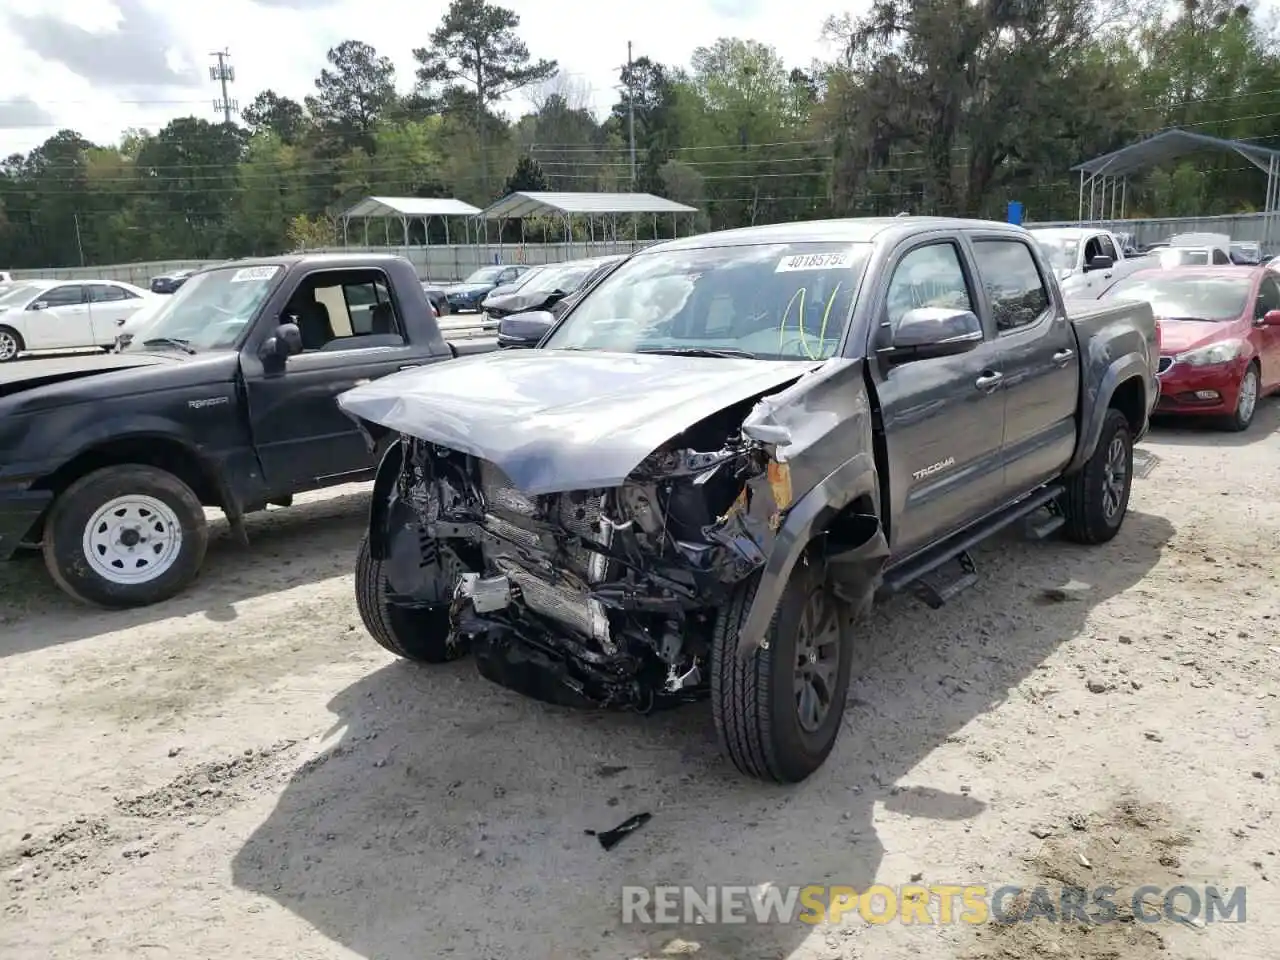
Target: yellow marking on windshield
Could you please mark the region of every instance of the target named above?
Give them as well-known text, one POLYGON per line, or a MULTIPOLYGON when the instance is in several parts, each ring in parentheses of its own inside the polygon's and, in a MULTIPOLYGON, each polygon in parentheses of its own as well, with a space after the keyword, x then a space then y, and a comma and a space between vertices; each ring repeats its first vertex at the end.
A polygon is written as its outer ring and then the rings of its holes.
POLYGON ((782 354, 788 319, 793 306, 799 299, 799 311, 797 326, 802 347, 810 360, 824 359, 821 355, 825 349, 825 334, 834 304, 843 282, 838 281, 826 303, 823 313, 822 321, 818 337, 819 343, 819 355, 815 356, 809 346, 805 325, 805 313, 804 309, 807 286, 800 287, 789 301, 782 316, 779 328, 779 354, 782 354))

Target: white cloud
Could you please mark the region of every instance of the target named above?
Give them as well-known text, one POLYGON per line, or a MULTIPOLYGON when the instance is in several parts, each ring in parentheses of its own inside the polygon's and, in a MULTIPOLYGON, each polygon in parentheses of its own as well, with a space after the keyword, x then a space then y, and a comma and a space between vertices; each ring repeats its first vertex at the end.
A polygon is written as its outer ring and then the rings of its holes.
MULTIPOLYGON (((71 127, 97 142, 114 142, 126 127, 158 128, 174 116, 194 115, 214 118, 213 102, 220 92, 208 77, 209 51, 229 47, 237 76, 230 93, 243 107, 267 87, 298 100, 309 93, 329 48, 346 39, 364 40, 396 63, 400 86, 407 90, 413 83, 412 48, 426 45, 444 7, 408 0, 226 0, 216 3, 175 3, 165 0, 59 0, 56 13, 41 14, 26 0, 0 0, 0 23, 10 43, 0 63, 0 84, 14 120, 26 121, 19 128, 0 129, 0 156, 33 148, 61 127, 71 127)), ((630 39, 634 55, 672 64, 686 64, 694 48, 726 35, 772 43, 789 64, 802 66, 827 53, 818 41, 822 20, 834 10, 828 0, 794 0, 782 5, 746 0, 657 0, 605 9, 590 0, 512 0, 508 5, 522 17, 520 32, 535 57, 555 58, 578 86, 590 90, 595 109, 603 115, 617 98, 618 71, 630 39)), ((509 104, 513 113, 527 108, 522 97, 509 104)))

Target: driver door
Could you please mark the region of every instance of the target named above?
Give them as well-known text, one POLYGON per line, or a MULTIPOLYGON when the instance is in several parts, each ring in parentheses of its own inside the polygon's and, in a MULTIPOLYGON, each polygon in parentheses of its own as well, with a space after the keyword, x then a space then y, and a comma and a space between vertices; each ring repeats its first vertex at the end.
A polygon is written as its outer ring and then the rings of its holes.
MULTIPOLYGON (((1269 391, 1280 385, 1280 327, 1267 325, 1255 326, 1255 335, 1260 340, 1261 380, 1262 389, 1269 391)), ((1280 283, 1275 276, 1268 274, 1262 278, 1259 286, 1255 309, 1255 325, 1271 310, 1280 310, 1280 283)))
POLYGON ((982 318, 987 339, 969 352, 949 357, 923 359, 888 366, 877 357, 873 365, 883 421, 891 492, 891 548, 896 562, 977 520, 1000 505, 1005 486, 1002 452, 1005 422, 1005 393, 1002 387, 1001 355, 989 317, 984 317, 968 255, 959 237, 918 241, 901 252, 891 268, 875 346, 888 347, 897 323, 909 309, 932 306, 970 310, 982 318))
POLYGON ((29 350, 64 349, 93 346, 94 342, 91 319, 86 290, 83 284, 64 284, 48 289, 27 307, 25 312, 26 344, 29 350))

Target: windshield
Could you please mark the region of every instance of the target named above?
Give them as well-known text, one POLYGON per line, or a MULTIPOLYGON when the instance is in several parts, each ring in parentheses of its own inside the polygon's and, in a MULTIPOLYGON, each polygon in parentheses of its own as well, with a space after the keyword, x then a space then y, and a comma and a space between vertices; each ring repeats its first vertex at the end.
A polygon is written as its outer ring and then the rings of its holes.
POLYGON ((39 284, 20 284, 10 289, 6 289, 0 297, 0 305, 11 306, 21 304, 48 288, 39 284))
POLYGON ((495 282, 504 267, 496 266, 492 266, 479 269, 469 276, 462 282, 470 284, 482 284, 495 282))
POLYGON ((638 254, 596 284, 543 345, 550 349, 600 350, 631 353, 663 351, 711 351, 744 352, 761 359, 823 359, 834 355, 849 316, 871 245, 810 242, 675 250, 638 254))
POLYGON ((170 297, 165 299, 150 321, 137 332, 127 350, 144 350, 156 340, 177 340, 196 350, 223 349, 233 347, 245 331, 282 272, 278 264, 247 267, 226 267, 194 275, 170 297))
POLYGON ((523 288, 536 293, 549 293, 558 290, 566 294, 574 292, 598 265, 590 263, 559 267, 548 267, 532 282, 523 288))
POLYGON ((1076 269, 1079 244, 1077 240, 1036 234, 1035 238, 1055 271, 1076 269))
POLYGON ((1150 302, 1155 316, 1164 319, 1189 319, 1220 322, 1238 319, 1244 314, 1252 287, 1252 280, 1247 278, 1194 275, 1150 278, 1130 278, 1115 285, 1106 295, 1106 299, 1129 299, 1150 302))

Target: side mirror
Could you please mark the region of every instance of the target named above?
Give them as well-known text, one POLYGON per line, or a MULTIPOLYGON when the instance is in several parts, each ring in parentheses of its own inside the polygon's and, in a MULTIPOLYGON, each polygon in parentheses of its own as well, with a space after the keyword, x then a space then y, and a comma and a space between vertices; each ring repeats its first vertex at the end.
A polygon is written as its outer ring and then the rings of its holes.
POLYGON ((303 351, 303 347, 300 329, 296 323, 286 322, 278 326, 274 335, 265 340, 260 350, 260 357, 264 362, 270 359, 284 360, 303 351))
POLYGON ((544 301, 543 305, 544 309, 553 306, 566 298, 568 294, 558 289, 548 294, 544 301))
POLYGON ((1271 310, 1264 314, 1261 320, 1261 324, 1265 326, 1280 326, 1280 309, 1276 310, 1271 310))
POLYGON ((1113 258, 1105 255, 1097 255, 1092 258, 1084 268, 1088 271, 1093 271, 1113 268, 1114 262, 1113 258))
POLYGON ((529 348, 537 346, 555 322, 555 318, 550 312, 541 310, 515 314, 502 318, 498 327, 498 347, 503 348, 529 348))
POLYGON ((984 336, 979 318, 971 311, 948 308, 925 307, 909 310, 903 315, 895 329, 889 353, 891 359, 897 362, 957 355, 970 351, 982 343, 984 336))
POLYGON ((28 309, 35 311, 41 311, 47 309, 48 305, 45 301, 36 301, 31 304, 28 309))

